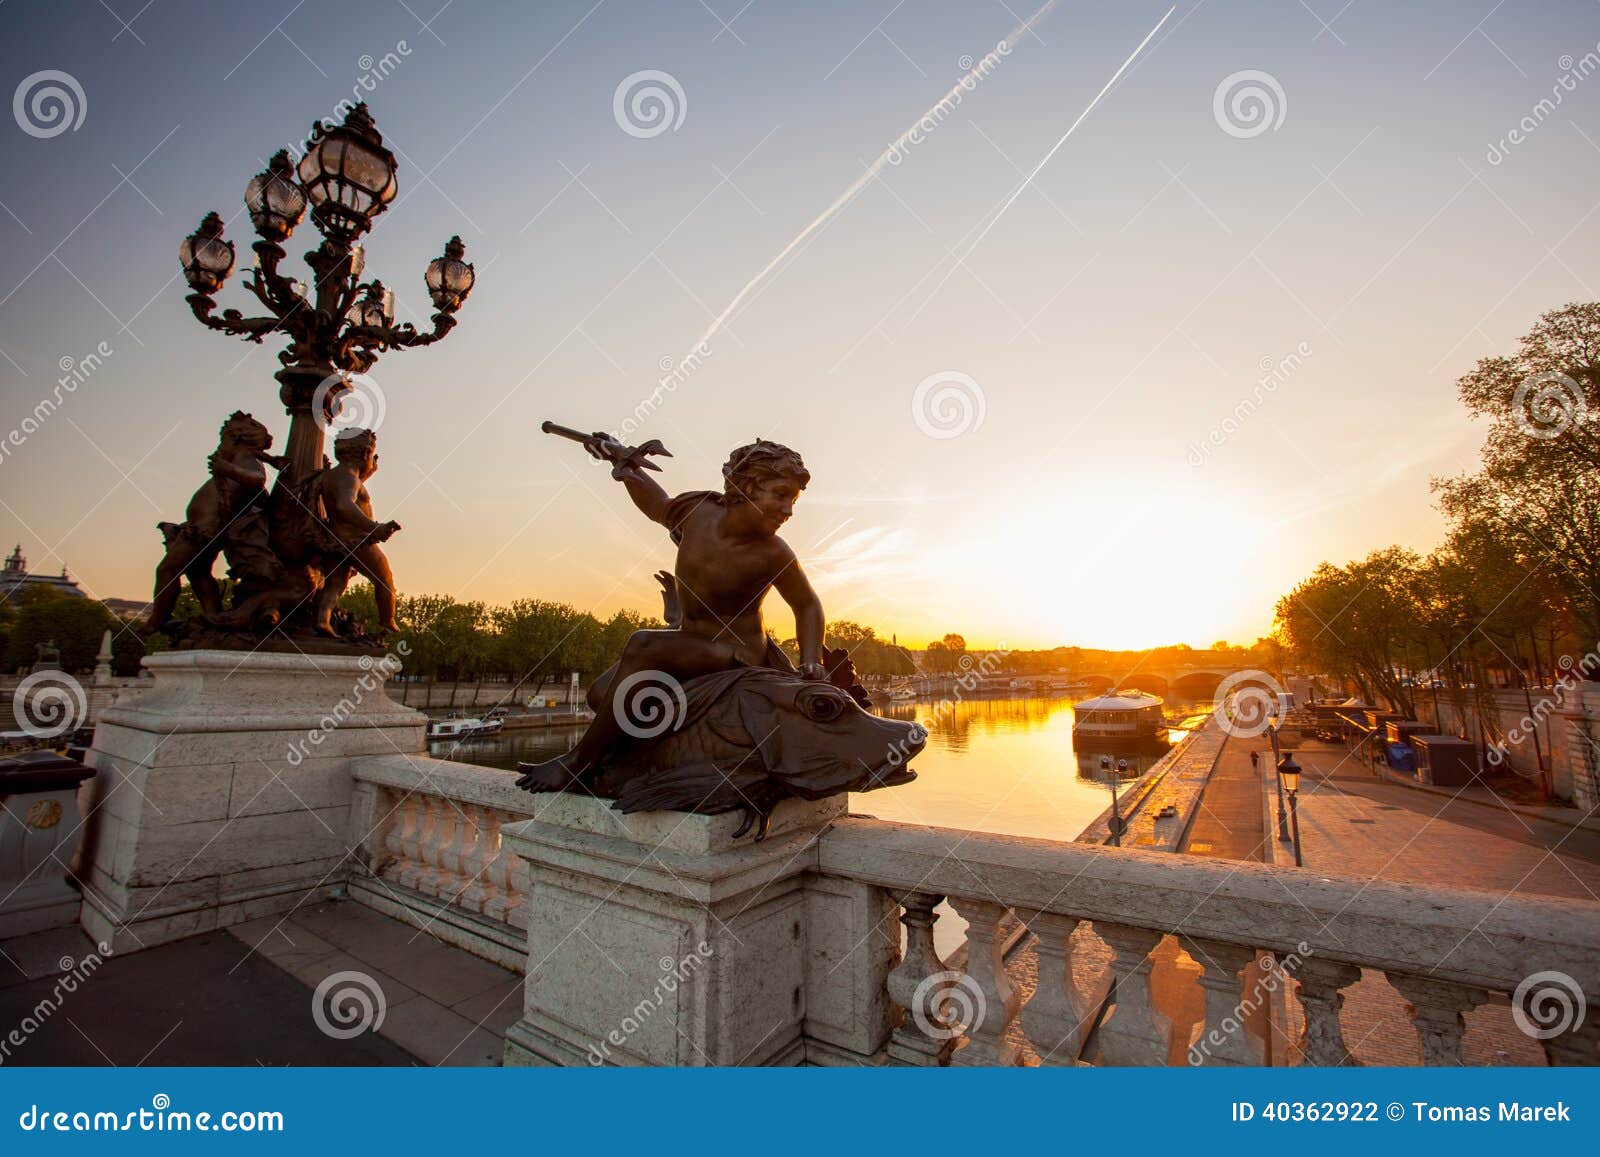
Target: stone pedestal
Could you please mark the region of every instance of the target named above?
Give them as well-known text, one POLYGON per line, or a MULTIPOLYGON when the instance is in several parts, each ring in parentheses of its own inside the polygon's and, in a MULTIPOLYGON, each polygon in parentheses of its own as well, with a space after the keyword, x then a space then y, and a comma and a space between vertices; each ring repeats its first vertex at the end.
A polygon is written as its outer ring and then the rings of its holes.
MULTIPOLYGON (((820 946, 811 943, 807 882, 815 877, 817 836, 846 811, 844 796, 814 803, 787 800, 775 811, 770 835, 762 843, 732 838, 741 818, 666 812, 622 816, 602 800, 563 794, 541 804, 539 818, 501 828, 502 841, 529 864, 529 954, 523 1016, 507 1033, 505 1063, 531 1065, 738 1065, 799 1064, 806 1058, 807 964, 820 946)), ((816 897, 845 917, 827 922, 833 932, 870 933, 870 923, 847 917, 861 897, 816 897)), ((843 943, 836 954, 843 960, 851 946, 843 943)))
POLYGON ((362 656, 315 656, 216 651, 158 653, 143 660, 154 681, 136 700, 105 710, 86 762, 98 771, 91 794, 84 857, 82 926, 91 937, 123 953, 289 909, 304 900, 328 895, 344 882, 354 861, 348 822, 352 796, 351 759, 361 755, 421 753, 425 744, 425 716, 390 701, 384 687, 395 660, 362 656))
POLYGON ((1600 752, 1596 749, 1600 741, 1600 684, 1581 681, 1568 698, 1569 709, 1561 712, 1566 726, 1567 784, 1557 783, 1557 790, 1567 786, 1574 805, 1588 813, 1600 806, 1600 752))
POLYGON ((77 923, 80 906, 80 893, 68 883, 68 871, 81 831, 77 800, 80 784, 95 773, 76 761, 49 751, 33 751, 0 761, 0 940, 77 923))

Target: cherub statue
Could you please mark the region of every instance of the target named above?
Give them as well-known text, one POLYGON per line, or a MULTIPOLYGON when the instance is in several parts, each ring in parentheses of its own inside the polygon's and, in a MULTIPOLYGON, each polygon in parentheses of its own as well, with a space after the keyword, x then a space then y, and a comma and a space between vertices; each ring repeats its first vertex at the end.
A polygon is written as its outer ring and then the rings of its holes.
POLYGON ((619 810, 676 809, 714 813, 743 807, 762 836, 778 801, 789 796, 813 798, 907 782, 914 777, 903 762, 922 748, 926 737, 915 725, 871 716, 845 653, 824 651, 824 611, 793 550, 777 535, 811 477, 797 452, 760 439, 735 450, 723 468, 723 491, 691 491, 672 497, 639 466, 637 452, 598 433, 583 441, 590 454, 613 463, 633 502, 647 517, 666 527, 678 551, 673 574, 658 574, 670 629, 635 631, 618 662, 596 679, 588 695, 596 716, 575 749, 537 764, 522 763, 518 785, 530 791, 583 791, 616 799, 619 810), (765 631, 760 605, 774 588, 794 612, 800 664, 798 672, 765 631))
POLYGON ((325 524, 337 541, 339 550, 318 595, 315 622, 320 633, 335 635, 332 615, 353 571, 372 582, 381 630, 392 634, 399 630, 395 620, 396 600, 392 571, 380 544, 402 528, 397 521, 377 523, 372 516, 372 504, 364 482, 377 471, 376 434, 368 429, 354 429, 342 431, 334 443, 335 464, 318 474, 314 488, 323 510, 325 524))
POLYGON ((211 476, 195 493, 188 504, 184 523, 158 522, 166 541, 166 552, 158 568, 148 622, 153 631, 167 627, 180 590, 181 580, 185 576, 207 617, 221 613, 221 591, 211 571, 216 559, 230 543, 255 536, 266 541, 266 465, 281 471, 287 460, 267 452, 274 441, 269 430, 249 414, 238 410, 221 426, 219 447, 207 458, 211 476))

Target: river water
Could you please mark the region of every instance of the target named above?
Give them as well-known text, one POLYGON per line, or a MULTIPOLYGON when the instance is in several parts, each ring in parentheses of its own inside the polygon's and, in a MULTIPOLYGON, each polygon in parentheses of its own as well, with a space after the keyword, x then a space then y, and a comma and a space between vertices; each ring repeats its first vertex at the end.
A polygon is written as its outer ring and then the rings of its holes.
MULTIPOLYGON (((880 715, 922 722, 930 733, 926 750, 910 762, 919 779, 908 785, 853 796, 850 810, 881 819, 1059 840, 1071 840, 1110 805, 1109 783, 1099 767, 1102 755, 1110 756, 1113 777, 1127 784, 1167 750, 1164 743, 1137 750, 1074 750, 1070 699, 1017 697, 935 701, 910 700, 879 707, 880 715), (1129 765, 1120 777, 1114 769, 1120 758, 1129 765)), ((519 760, 536 761, 567 751, 584 731, 581 725, 511 731, 483 739, 430 746, 433 756, 513 770, 519 760)), ((1168 704, 1169 717, 1189 706, 1168 704)))

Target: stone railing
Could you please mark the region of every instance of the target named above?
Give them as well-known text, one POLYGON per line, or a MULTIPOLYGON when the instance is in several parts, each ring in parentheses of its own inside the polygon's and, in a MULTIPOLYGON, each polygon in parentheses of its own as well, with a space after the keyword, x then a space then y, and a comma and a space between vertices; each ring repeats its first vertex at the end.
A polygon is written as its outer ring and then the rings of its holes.
MULTIPOLYGON (((881 979, 902 1015, 888 1043, 887 1058, 897 1063, 989 1065, 1031 1062, 1058 1065, 1262 1064, 1269 1060, 1262 1032, 1251 1030, 1251 1013, 1292 979, 1303 1010, 1304 1030, 1294 1052, 1307 1065, 1352 1065, 1341 1027, 1342 990, 1357 982, 1363 968, 1379 970, 1408 1003, 1425 1065, 1460 1065, 1465 1013, 1543 973, 1562 973, 1572 1002, 1600 1003, 1600 904, 1402 885, 1176 854, 1120 850, 849 818, 836 821, 817 841, 819 875, 874 886, 900 911, 906 950, 881 979), (1157 960, 1176 955, 1169 937, 1195 962, 1203 1010, 1178 1033, 1160 1007, 1171 995, 1157 993, 1157 960), (1004 959, 1002 922, 1014 916, 1036 937, 1037 978, 1024 1004, 1004 959), (934 951, 931 928, 944 899, 969 924, 966 969, 953 973, 934 951)), ((1551 1064, 1600 1064, 1600 1019, 1591 1015, 1542 1043, 1551 1064)), ((1165 984, 1193 973, 1169 968, 1165 984)))
MULTIPOLYGON (((509 1060, 580 1064, 660 984, 662 961, 700 942, 709 962, 657 1016, 661 1041, 606 1048, 608 1063, 1354 1065, 1341 1017, 1344 994, 1367 971, 1382 974, 1407 1003, 1425 1064, 1461 1064, 1466 1012, 1512 993, 1537 973, 1566 977, 1569 999, 1600 1008, 1600 904, 1396 884, 1211 858, 898 824, 844 815, 842 804, 785 806, 766 845, 730 837, 738 817, 622 816, 583 796, 527 796, 508 772, 416 756, 371 756, 354 760, 353 834, 361 859, 349 885, 352 898, 516 971, 527 971, 530 951, 540 966, 509 1060), (931 934, 943 901, 968 925, 965 948, 941 961, 931 934), (1285 1037, 1289 991, 1297 998, 1294 1041, 1285 1037)), ((1600 1017, 1540 1042, 1550 1063, 1600 1064, 1600 1017)))
POLYGON ((515 788, 511 772, 418 756, 380 756, 357 760, 353 766, 355 789, 351 836, 361 861, 349 884, 351 898, 423 929, 428 933, 519 972, 526 967, 528 944, 528 864, 501 844, 500 826, 535 816, 538 799, 515 788))

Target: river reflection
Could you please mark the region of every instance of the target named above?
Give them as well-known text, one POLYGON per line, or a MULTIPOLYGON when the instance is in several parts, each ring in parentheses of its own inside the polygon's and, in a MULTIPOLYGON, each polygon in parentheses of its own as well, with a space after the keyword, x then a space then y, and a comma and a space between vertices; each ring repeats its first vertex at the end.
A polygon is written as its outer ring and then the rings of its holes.
MULTIPOLYGON (((1109 778, 1129 782, 1155 762, 1168 747, 1163 741, 1137 749, 1073 749, 1071 700, 1063 698, 991 698, 960 701, 913 700, 883 705, 878 712, 891 718, 920 721, 930 734, 926 750, 911 762, 919 777, 911 785, 851 796, 851 811, 890 820, 1071 841, 1110 804, 1109 778), (1110 778, 1100 768, 1103 755, 1111 761, 1110 778), (1127 760, 1127 769, 1118 775, 1118 760, 1127 760)), ((583 733, 581 725, 511 731, 482 739, 430 745, 430 752, 437 757, 511 770, 520 761, 538 761, 567 751, 583 733)))
POLYGON ((1072 732, 1074 713, 1069 698, 1003 698, 937 702, 916 700, 889 705, 880 712, 894 718, 920 721, 930 734, 926 750, 911 762, 919 777, 911 786, 852 797, 852 809, 884 819, 1059 840, 1072 840, 1110 804, 1110 779, 1129 783, 1164 754, 1169 745, 1162 740, 1138 747, 1105 745, 1075 751, 1072 732), (1102 771, 1101 758, 1109 760, 1109 775, 1102 771))

